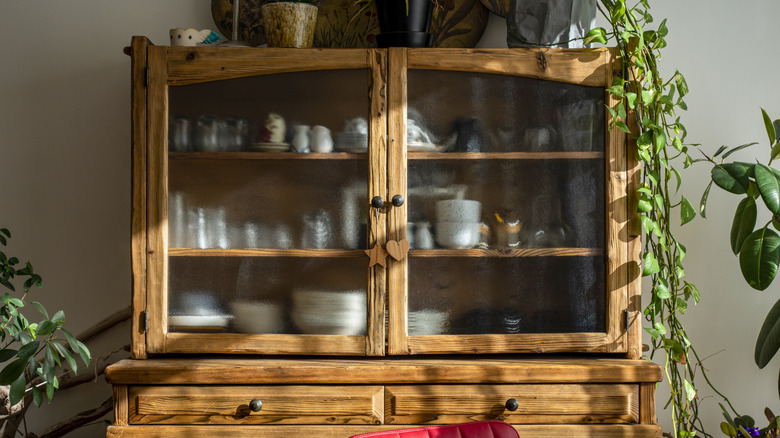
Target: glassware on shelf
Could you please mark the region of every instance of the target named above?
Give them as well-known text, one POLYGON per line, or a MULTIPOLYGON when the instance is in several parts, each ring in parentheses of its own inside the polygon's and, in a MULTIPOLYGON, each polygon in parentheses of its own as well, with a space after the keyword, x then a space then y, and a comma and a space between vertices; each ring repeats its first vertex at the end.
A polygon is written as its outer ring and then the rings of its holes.
POLYGON ((193 142, 195 150, 201 152, 216 152, 220 151, 220 121, 216 116, 210 115, 201 115, 197 120, 195 125, 193 142))
POLYGON ((306 248, 323 249, 328 248, 332 245, 333 237, 333 231, 331 218, 329 213, 324 210, 319 210, 305 215, 303 219, 304 224, 302 236, 302 247, 306 248))
POLYGON ((420 249, 433 249, 435 246, 433 234, 431 230, 431 225, 428 221, 423 221, 415 224, 415 234, 414 236, 415 248, 420 249))
POLYGON ((191 125, 190 120, 187 116, 177 115, 170 120, 169 127, 168 150, 174 152, 188 152, 192 150, 191 137, 191 125))
POLYGON ((515 212, 509 211, 497 212, 493 214, 493 226, 494 244, 497 249, 502 250, 511 250, 520 248, 526 245, 525 236, 525 230, 522 223, 515 212))
POLYGON ((533 201, 532 210, 532 224, 527 235, 529 248, 555 248, 568 246, 571 236, 571 230, 563 222, 561 211, 561 202, 559 198, 546 193, 540 195, 533 201))

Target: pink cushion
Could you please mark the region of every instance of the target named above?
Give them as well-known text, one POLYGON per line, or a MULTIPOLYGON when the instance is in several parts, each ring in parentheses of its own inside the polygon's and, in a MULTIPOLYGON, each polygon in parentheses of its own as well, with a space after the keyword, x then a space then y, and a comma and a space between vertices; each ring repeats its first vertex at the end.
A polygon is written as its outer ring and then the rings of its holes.
POLYGON ((477 422, 449 425, 442 425, 419 427, 389 431, 367 433, 356 435, 350 438, 366 438, 370 437, 397 438, 518 438, 519 436, 516 430, 511 426, 505 423, 497 421, 482 421, 477 422))

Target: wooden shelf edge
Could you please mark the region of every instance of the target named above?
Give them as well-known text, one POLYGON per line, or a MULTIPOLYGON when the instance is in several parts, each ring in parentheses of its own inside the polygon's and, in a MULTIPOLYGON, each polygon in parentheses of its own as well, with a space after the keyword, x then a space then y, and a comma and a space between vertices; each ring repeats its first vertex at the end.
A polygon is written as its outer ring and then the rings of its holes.
POLYGON ((422 258, 429 257, 478 257, 513 258, 542 257, 564 257, 587 256, 604 256, 604 250, 599 248, 539 248, 537 249, 517 249, 509 250, 487 249, 466 249, 462 250, 452 249, 410 250, 409 256, 422 258))
POLYGON ((206 249, 190 248, 168 248, 168 255, 172 257, 298 257, 321 258, 353 258, 366 256, 364 250, 310 249, 217 249, 210 248, 206 249))

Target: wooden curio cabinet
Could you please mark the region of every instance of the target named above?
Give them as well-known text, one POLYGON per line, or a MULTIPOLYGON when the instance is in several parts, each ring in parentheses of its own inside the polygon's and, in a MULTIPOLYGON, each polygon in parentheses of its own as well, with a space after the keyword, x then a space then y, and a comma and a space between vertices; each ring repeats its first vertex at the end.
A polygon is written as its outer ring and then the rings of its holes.
POLYGON ((636 223, 632 200, 638 171, 623 131, 609 129, 609 108, 617 105, 605 91, 621 64, 613 50, 459 49, 328 49, 194 48, 155 46, 140 36, 133 39, 133 358, 111 366, 107 375, 115 390, 116 421, 108 436, 303 436, 346 437, 366 431, 497 418, 514 425, 522 436, 641 437, 661 436, 655 420, 654 387, 661 377, 660 368, 641 359, 641 314, 636 223))

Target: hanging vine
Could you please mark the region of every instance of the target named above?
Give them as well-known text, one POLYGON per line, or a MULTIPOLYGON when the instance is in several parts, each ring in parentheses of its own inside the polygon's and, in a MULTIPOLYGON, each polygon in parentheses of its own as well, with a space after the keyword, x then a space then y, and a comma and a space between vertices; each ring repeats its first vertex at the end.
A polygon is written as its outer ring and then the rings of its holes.
POLYGON ((690 303, 698 303, 701 295, 695 285, 685 280, 683 261, 686 255, 685 246, 675 238, 673 229, 674 215, 679 214, 681 226, 694 219, 696 212, 690 201, 678 193, 682 180, 678 167, 688 167, 691 163, 686 142, 686 130, 677 113, 688 108, 684 100, 689 90, 684 77, 678 70, 668 81, 661 77, 658 67, 661 49, 665 48, 668 31, 665 19, 654 29, 650 29, 653 21, 648 0, 641 0, 630 8, 624 0, 600 0, 599 9, 610 24, 611 30, 596 28, 588 33, 584 43, 598 42, 617 46, 624 61, 623 75, 615 79, 608 92, 621 102, 616 109, 609 108, 612 118, 612 128, 623 130, 635 139, 637 157, 641 164, 641 184, 637 194, 639 212, 643 230, 642 275, 650 279, 652 297, 643 313, 648 322, 646 330, 652 337, 651 359, 657 354, 664 354, 664 371, 671 395, 664 405, 671 410, 674 437, 693 437, 699 432, 707 436, 699 416, 696 377, 700 377, 734 410, 727 398, 718 392, 709 380, 700 358, 690 341, 680 317, 685 314, 690 303))

